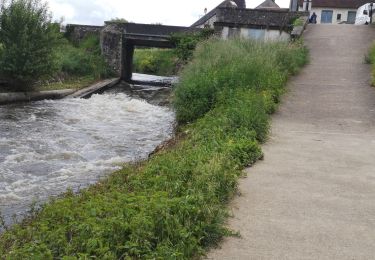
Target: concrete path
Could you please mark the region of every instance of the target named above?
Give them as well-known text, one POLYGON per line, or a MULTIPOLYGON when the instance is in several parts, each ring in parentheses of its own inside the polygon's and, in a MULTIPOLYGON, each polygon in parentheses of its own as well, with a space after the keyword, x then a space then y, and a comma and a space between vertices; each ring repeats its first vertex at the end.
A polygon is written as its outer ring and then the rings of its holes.
POLYGON ((208 259, 375 259, 375 89, 370 87, 370 66, 364 63, 364 56, 375 37, 375 29, 364 26, 340 25, 309 25, 304 39, 311 51, 311 63, 295 78, 289 84, 289 90, 272 122, 272 133, 269 142, 264 146, 265 160, 247 170, 248 177, 240 182, 241 196, 235 199, 231 206, 233 210, 233 218, 229 220, 229 225, 232 229, 240 231, 242 238, 226 238, 221 249, 214 250, 208 254, 208 259))

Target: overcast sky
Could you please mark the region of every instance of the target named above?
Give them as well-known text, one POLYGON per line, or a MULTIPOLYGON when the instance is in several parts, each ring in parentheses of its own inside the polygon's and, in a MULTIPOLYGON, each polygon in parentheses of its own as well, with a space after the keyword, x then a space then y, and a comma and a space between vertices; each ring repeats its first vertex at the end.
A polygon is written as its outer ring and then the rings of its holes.
MULTIPOLYGON (((72 23, 94 25, 102 25, 105 21, 115 17, 124 18, 130 21, 138 23, 161 23, 165 25, 174 25, 189 26, 202 16, 205 8, 210 10, 219 4, 224 0, 46 0, 49 4, 50 9, 52 12, 55 20, 60 20, 61 17, 64 17, 64 23, 72 23)), ((247 0, 247 8, 254 8, 265 0, 247 0)), ((280 7, 289 7, 289 0, 275 0, 280 7)))

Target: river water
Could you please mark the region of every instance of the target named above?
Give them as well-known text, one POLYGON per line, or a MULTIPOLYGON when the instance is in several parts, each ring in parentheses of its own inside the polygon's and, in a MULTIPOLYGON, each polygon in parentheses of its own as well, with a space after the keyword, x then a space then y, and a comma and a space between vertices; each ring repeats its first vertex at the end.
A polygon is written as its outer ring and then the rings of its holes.
POLYGON ((29 103, 0 106, 0 210, 8 221, 12 215, 22 216, 33 201, 44 201, 49 197, 58 195, 70 188, 74 190, 85 187, 96 182, 103 176, 120 168, 122 163, 146 158, 158 144, 172 136, 174 117, 174 113, 169 108, 152 105, 143 100, 132 98, 127 94, 116 91, 93 96, 89 99, 68 99, 53 101, 49 100, 29 103))

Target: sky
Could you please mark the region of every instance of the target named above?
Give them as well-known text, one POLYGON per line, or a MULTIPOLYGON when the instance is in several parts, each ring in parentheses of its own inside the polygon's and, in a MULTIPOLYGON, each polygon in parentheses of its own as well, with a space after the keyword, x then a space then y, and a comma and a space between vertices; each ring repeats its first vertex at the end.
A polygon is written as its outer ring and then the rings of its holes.
MULTIPOLYGON (((224 0, 46 0, 55 20, 59 21, 62 16, 64 19, 64 23, 95 25, 103 25, 105 21, 114 18, 124 18, 129 21, 137 23, 161 23, 165 25, 169 25, 190 26, 204 14, 204 8, 210 10, 219 4, 224 0)), ((247 8, 254 8, 265 0, 246 0, 247 8)), ((289 7, 289 0, 275 0, 280 7, 289 7)))

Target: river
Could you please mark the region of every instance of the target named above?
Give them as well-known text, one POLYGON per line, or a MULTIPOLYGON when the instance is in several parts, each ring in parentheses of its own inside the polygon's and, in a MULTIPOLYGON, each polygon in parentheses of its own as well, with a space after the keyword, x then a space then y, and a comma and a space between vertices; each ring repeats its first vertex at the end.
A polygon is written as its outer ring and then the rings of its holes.
POLYGON ((69 188, 78 190, 96 182, 102 177, 120 168, 123 163, 145 158, 162 142, 172 135, 174 119, 174 112, 167 107, 155 106, 143 100, 134 98, 118 90, 98 95, 94 95, 89 99, 78 99, 48 100, 29 103, 0 106, 0 210, 8 223, 14 214, 21 218, 33 201, 40 202, 52 196, 56 196, 64 192, 69 188))

